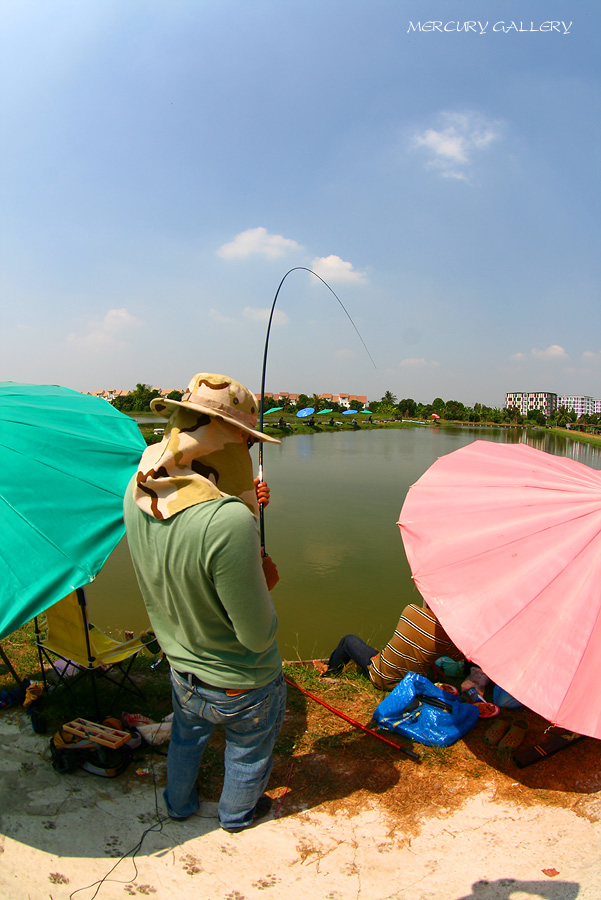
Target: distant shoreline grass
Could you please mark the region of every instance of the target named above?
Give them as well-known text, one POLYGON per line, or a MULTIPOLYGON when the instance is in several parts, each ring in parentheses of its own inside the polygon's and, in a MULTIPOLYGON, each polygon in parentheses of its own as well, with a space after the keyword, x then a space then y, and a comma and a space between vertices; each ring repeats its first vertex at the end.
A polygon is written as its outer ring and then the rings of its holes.
MULTIPOLYGON (((378 429, 406 429, 427 427, 432 428, 460 427, 469 429, 482 430, 493 428, 506 429, 516 429, 540 432, 562 436, 574 441, 601 447, 601 435, 552 426, 536 426, 528 424, 496 423, 488 421, 476 422, 441 420, 435 423, 422 420, 397 420, 383 417, 379 418, 375 413, 372 423, 360 416, 355 424, 351 421, 347 421, 339 414, 332 417, 338 423, 332 426, 326 421, 311 426, 298 419, 294 415, 282 416, 286 424, 283 428, 264 420, 263 427, 266 434, 281 439, 301 434, 329 434, 344 431, 362 431, 378 429)), ((154 434, 155 424, 150 423, 138 426, 147 443, 156 443, 162 439, 162 434, 154 434)))

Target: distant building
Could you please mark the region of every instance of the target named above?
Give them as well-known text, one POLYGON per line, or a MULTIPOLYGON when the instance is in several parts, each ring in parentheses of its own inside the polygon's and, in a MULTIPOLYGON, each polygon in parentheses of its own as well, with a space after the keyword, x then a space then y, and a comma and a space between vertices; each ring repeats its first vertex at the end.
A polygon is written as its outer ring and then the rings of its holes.
MULTIPOLYGON (((367 406, 367 396, 353 395, 346 393, 337 394, 327 393, 318 394, 318 398, 328 404, 333 402, 338 403, 341 407, 346 408, 356 405, 362 408, 367 406)), ((286 399, 292 404, 297 403, 299 395, 295 393, 281 392, 269 392, 265 391, 265 398, 271 399, 276 403, 286 399)))
POLYGON ((557 401, 558 408, 564 407, 568 411, 573 412, 576 416, 585 415, 592 415, 601 413, 601 399, 593 399, 592 397, 580 395, 559 395, 557 401))
POLYGON ((578 395, 559 395, 549 392, 512 392, 506 394, 505 408, 515 407, 524 415, 535 409, 541 410, 547 417, 556 410, 562 407, 578 416, 583 415, 601 414, 601 399, 594 399, 588 396, 578 395))
POLYGON ((508 409, 514 407, 518 409, 522 415, 526 415, 533 410, 539 410, 547 417, 551 415, 557 408, 557 394, 549 392, 511 392, 506 394, 506 400, 505 405, 508 409))

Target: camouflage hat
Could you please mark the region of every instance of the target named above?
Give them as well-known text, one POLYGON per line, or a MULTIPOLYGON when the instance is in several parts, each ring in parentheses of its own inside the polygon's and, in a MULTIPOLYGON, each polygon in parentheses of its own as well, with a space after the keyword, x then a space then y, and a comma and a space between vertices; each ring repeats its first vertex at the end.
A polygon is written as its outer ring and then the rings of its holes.
POLYGON ((199 373, 192 378, 180 401, 154 397, 150 405, 152 410, 160 414, 169 415, 177 409, 182 408, 219 418, 251 435, 258 441, 264 442, 281 443, 277 439, 256 430, 258 403, 255 395, 234 379, 219 374, 199 373))

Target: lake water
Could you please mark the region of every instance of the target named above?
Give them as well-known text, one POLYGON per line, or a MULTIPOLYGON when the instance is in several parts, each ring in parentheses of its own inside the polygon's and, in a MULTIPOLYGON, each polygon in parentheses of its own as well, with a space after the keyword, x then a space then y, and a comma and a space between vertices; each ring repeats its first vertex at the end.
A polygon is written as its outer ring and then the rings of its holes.
MULTIPOLYGON (((420 597, 413 585, 396 522, 409 487, 439 457, 479 439, 503 442, 522 442, 555 455, 567 456, 596 469, 601 469, 601 449, 538 430, 428 426, 420 428, 354 431, 291 436, 278 445, 265 445, 263 474, 271 489, 271 501, 265 513, 266 549, 277 564, 281 580, 272 593, 280 623, 278 641, 284 659, 326 656, 344 633, 355 632, 376 647, 388 640, 404 605, 420 597)), ((124 538, 94 583, 87 588, 92 620, 109 631, 127 628, 137 631, 148 623, 124 538)))

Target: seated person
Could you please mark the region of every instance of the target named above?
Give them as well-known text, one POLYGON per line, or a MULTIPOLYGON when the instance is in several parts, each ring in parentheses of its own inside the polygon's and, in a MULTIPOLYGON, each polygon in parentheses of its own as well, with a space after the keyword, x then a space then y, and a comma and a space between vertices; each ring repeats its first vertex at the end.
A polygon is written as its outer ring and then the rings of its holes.
POLYGON ((331 655, 328 664, 315 660, 314 665, 321 676, 339 674, 349 661, 354 661, 377 689, 389 691, 410 671, 425 675, 433 662, 442 655, 457 660, 463 659, 463 655, 451 641, 432 611, 424 604, 423 608, 410 603, 405 609, 389 642, 379 652, 355 635, 345 635, 331 655))

